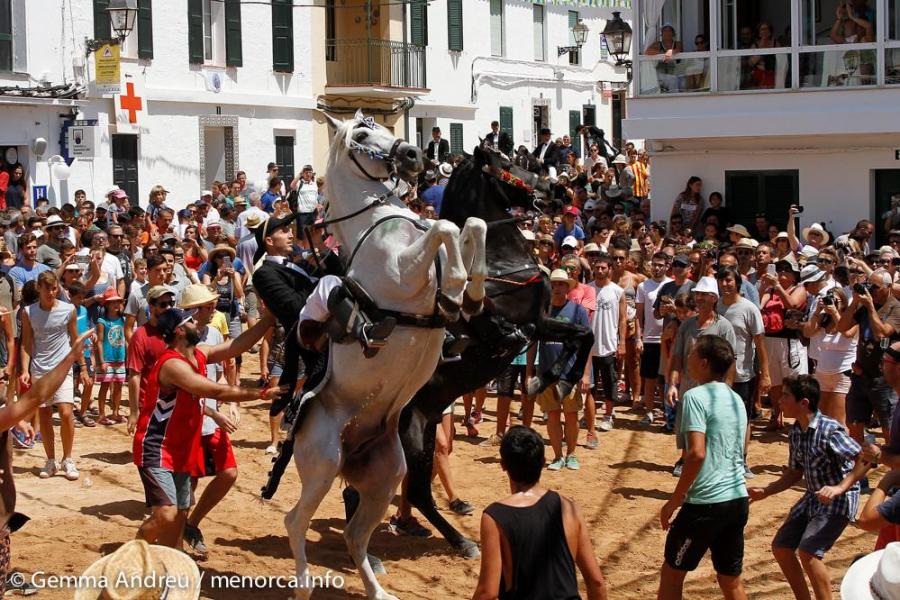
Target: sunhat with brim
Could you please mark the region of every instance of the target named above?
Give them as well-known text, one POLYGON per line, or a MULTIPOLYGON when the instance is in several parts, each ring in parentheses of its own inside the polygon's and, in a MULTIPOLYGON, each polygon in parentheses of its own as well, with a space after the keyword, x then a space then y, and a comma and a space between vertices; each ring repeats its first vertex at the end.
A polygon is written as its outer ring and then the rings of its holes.
POLYGON ((223 244, 217 244, 213 249, 209 251, 208 256, 208 262, 212 263, 216 256, 220 254, 225 253, 229 255, 232 259, 236 256, 236 250, 227 244, 221 243, 223 244))
POLYGON ((786 267, 791 271, 797 275, 801 274, 800 273, 800 268, 798 264, 794 261, 787 258, 783 258, 775 262, 776 270, 783 270, 784 267, 786 267))
POLYGON ((535 234, 531 230, 525 229, 521 229, 520 231, 522 235, 526 240, 530 241, 534 241, 535 239, 535 234))
POLYGON ((448 163, 442 163, 438 169, 441 176, 446 177, 451 177, 453 170, 453 166, 448 163))
POLYGON ((41 229, 45 230, 52 227, 65 227, 66 225, 64 221, 60 217, 56 215, 51 215, 41 229))
POLYGON ((801 271, 800 284, 806 284, 821 282, 826 276, 826 272, 822 270, 815 264, 807 264, 801 271))
POLYGON ((613 184, 606 189, 605 193, 608 198, 619 198, 622 193, 622 189, 617 185, 613 184))
POLYGON ((81 271, 85 269, 85 265, 82 263, 74 262, 70 262, 65 266, 64 270, 72 270, 81 271))
POLYGON ((551 272, 550 278, 551 283, 556 282, 566 282, 571 290, 573 288, 577 285, 575 281, 569 277, 567 271, 560 269, 556 269, 551 272))
POLYGON ((207 286, 200 284, 192 284, 183 290, 180 300, 178 304, 179 308, 186 309, 197 308, 218 300, 220 294, 212 292, 207 286))
POLYGON ((696 285, 692 289, 692 293, 706 293, 715 295, 717 299, 719 296, 718 284, 715 277, 706 276, 700 278, 696 285))
POLYGON ((246 220, 245 225, 248 229, 254 229, 262 223, 262 219, 259 215, 255 214, 251 214, 246 220))
POLYGON ((845 600, 900 600, 900 542, 892 542, 883 549, 869 554, 859 559, 849 567, 841 583, 841 598, 845 600))
POLYGON ((733 247, 736 249, 744 248, 742 249, 755 249, 759 244, 756 240, 746 237, 742 237, 733 247))
POLYGON ((111 302, 120 301, 125 300, 120 296, 115 288, 110 287, 106 289, 102 295, 101 300, 104 305, 111 302))
POLYGON ((823 239, 823 244, 827 244, 830 238, 829 234, 825 231, 821 224, 817 223, 814 223, 808 227, 802 229, 801 233, 803 238, 808 240, 810 232, 817 233, 821 235, 823 239))
POLYGON ((802 259, 808 260, 817 256, 819 252, 814 247, 806 245, 802 248, 799 254, 802 259))
POLYGON ((737 224, 727 228, 726 231, 740 235, 743 238, 751 238, 749 231, 741 224, 737 224))
POLYGON ((583 253, 585 254, 593 252, 601 252, 599 245, 593 242, 592 242, 585 245, 583 249, 583 253))
POLYGON ((612 162, 612 164, 621 164, 626 165, 628 164, 627 160, 624 155, 620 154, 616 155, 612 162))
POLYGON ((148 544, 142 540, 133 540, 122 545, 114 552, 97 560, 85 570, 79 581, 88 584, 77 589, 74 595, 75 600, 146 600, 164 597, 168 600, 196 600, 200 596, 201 578, 197 565, 187 554, 169 547, 148 544))
POLYGON ((775 240, 782 240, 789 241, 789 237, 787 233, 788 232, 782 231, 776 235, 775 240))
POLYGON ((888 245, 886 245, 879 248, 877 252, 880 254, 884 254, 889 253, 895 258, 899 257, 898 256, 898 252, 888 245))
POLYGON ((150 288, 147 293, 146 297, 148 301, 154 301, 166 295, 170 294, 174 296, 176 294, 175 290, 170 287, 163 285, 158 285, 150 288))

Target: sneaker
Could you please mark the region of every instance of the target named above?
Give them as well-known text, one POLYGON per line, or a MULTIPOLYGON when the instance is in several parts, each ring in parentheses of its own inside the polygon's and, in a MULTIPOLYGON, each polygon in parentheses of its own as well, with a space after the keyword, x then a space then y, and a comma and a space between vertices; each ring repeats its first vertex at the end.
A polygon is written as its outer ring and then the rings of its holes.
POLYGON ((64 475, 68 480, 73 481, 77 480, 79 477, 79 473, 76 467, 74 460, 71 458, 67 458, 62 461, 61 465, 61 469, 64 473, 64 475))
POLYGON ((744 471, 743 475, 745 479, 751 479, 755 478, 756 475, 750 470, 749 466, 745 463, 744 466, 744 471))
POLYGON ((614 416, 609 415, 603 417, 598 427, 600 431, 607 432, 612 430, 614 426, 614 416))
POLYGON ((573 454, 566 457, 565 462, 565 467, 570 470, 580 470, 580 464, 576 456, 573 454))
POLYGON ((402 521, 397 515, 390 517, 389 527, 392 532, 399 535, 404 535, 416 537, 430 537, 432 532, 418 523, 417 519, 413 515, 402 521))
POLYGON ((548 465, 547 469, 553 471, 558 471, 562 469, 562 468, 566 466, 566 459, 560 457, 553 461, 548 465))
POLYGON ((39 477, 42 479, 48 479, 55 476, 58 471, 58 467, 56 461, 53 459, 48 459, 46 462, 44 467, 40 470, 39 477))
POLYGON ((586 448, 592 450, 596 449, 599 444, 596 435, 592 433, 587 434, 586 448))
POLYGON ((20 449, 25 450, 30 449, 34 447, 34 440, 28 440, 23 432, 16 428, 12 428, 13 442, 13 447, 16 449, 20 449))
POLYGON ((27 577, 23 574, 17 571, 12 571, 6 576, 5 595, 13 595, 30 596, 38 593, 38 588, 29 582, 27 577))
POLYGON ((618 394, 624 394, 626 391, 626 384, 624 380, 618 380, 617 383, 617 390, 618 394))
POLYGON ((684 464, 682 459, 679 459, 674 466, 672 473, 674 477, 680 477, 682 473, 683 469, 683 464, 684 464))
POLYGON ((501 445, 502 437, 495 433, 489 437, 478 444, 481 447, 498 447, 501 445))
POLYGON ((269 445, 265 450, 265 454, 269 455, 273 455, 277 454, 278 451, 277 446, 273 445, 269 445))
POLYGON ((208 557, 208 551, 201 530, 197 527, 190 524, 185 524, 184 535, 184 540, 190 549, 192 554, 199 560, 206 560, 208 557))
POLYGON ((474 408, 471 413, 471 419, 473 424, 476 425, 482 422, 483 418, 482 412, 474 408))
POLYGON ((642 425, 646 425, 651 426, 654 424, 654 415, 652 411, 648 411, 645 415, 640 422, 642 425))
POLYGON ((476 509, 470 503, 458 498, 450 503, 449 507, 451 511, 458 515, 469 515, 473 513, 476 509))

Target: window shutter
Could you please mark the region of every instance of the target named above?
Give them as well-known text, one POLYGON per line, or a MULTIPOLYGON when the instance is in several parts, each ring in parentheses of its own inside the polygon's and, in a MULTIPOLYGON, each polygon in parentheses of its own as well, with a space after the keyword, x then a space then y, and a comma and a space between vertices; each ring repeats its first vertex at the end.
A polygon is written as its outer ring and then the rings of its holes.
POLYGON ((463 123, 450 123, 450 150, 451 154, 463 154, 463 123))
MULTIPOLYGON (((568 11, 568 28, 569 46, 576 46, 573 30, 579 19, 579 11, 568 11)), ((580 50, 576 50, 569 53, 569 60, 570 64, 577 65, 581 63, 580 50)))
POLYGON ((138 38, 138 57, 142 59, 153 59, 153 41, 152 18, 152 0, 138 0, 137 30, 138 38))
POLYGON ((242 66, 242 45, 241 22, 241 11, 240 0, 226 0, 225 5, 226 50, 226 65, 236 67, 242 66))
POLYGON ((204 64, 203 18, 203 11, 202 0, 188 0, 188 18, 189 50, 189 64, 204 64))
POLYGON ((273 40, 273 70, 277 72, 294 72, 293 37, 293 5, 292 0, 272 0, 273 40))
POLYGON ((499 115, 500 131, 509 134, 511 142, 513 139, 513 111, 512 107, 505 107, 501 106, 499 109, 499 115))
POLYGON ((107 11, 109 0, 93 0, 94 24, 94 38, 98 40, 112 40, 111 27, 107 11))
POLYGON ((427 46, 427 0, 414 0, 410 6, 411 34, 411 44, 418 46, 427 46))
POLYGON ((582 155, 581 148, 581 137, 577 133, 577 129, 581 122, 581 111, 575 110, 569 110, 569 134, 575 154, 580 157, 582 155))
POLYGON ((447 0, 448 20, 448 49, 452 51, 463 51, 463 35, 462 0, 447 0))

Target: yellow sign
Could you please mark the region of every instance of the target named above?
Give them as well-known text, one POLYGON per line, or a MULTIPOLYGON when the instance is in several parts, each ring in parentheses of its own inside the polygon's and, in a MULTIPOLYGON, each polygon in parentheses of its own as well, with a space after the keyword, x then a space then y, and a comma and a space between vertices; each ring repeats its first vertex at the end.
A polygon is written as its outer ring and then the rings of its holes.
POLYGON ((95 52, 95 84, 97 88, 97 92, 103 94, 118 94, 121 90, 120 79, 121 81, 120 62, 120 47, 116 44, 104 44, 95 52))

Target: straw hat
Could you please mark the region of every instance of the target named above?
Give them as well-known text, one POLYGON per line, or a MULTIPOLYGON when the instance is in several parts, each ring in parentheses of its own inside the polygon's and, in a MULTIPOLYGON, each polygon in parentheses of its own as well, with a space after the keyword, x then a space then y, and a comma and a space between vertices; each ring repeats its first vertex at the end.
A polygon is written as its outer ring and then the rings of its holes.
POLYGON ((829 234, 825 231, 822 225, 818 223, 814 223, 810 226, 802 229, 801 233, 803 238, 808 240, 808 234, 811 232, 816 232, 822 235, 823 239, 823 244, 827 244, 830 238, 829 234))
POLYGON ((254 229, 262 223, 262 218, 257 214, 253 213, 245 220, 245 226, 249 229, 254 229))
POLYGON ((571 279, 566 271, 562 269, 556 269, 551 272, 550 277, 550 282, 558 282, 563 281, 567 283, 570 289, 574 288, 578 284, 572 279, 571 279))
POLYGON ((164 597, 168 600, 196 600, 200 593, 200 574, 196 563, 187 555, 172 548, 148 544, 142 540, 134 540, 124 544, 111 554, 101 558, 88 567, 80 578, 90 586, 77 589, 74 596, 75 600, 154 600, 164 597), (129 585, 120 585, 126 580, 129 585))
POLYGON ((727 228, 726 231, 737 234, 743 238, 750 238, 751 236, 748 230, 742 224, 736 224, 727 228))
POLYGON ((233 260, 236 255, 236 250, 227 244, 221 243, 215 246, 208 254, 208 262, 212 262, 215 258, 217 254, 222 253, 227 253, 233 260))
POLYGON ((207 286, 200 284, 192 284, 183 290, 179 303, 179 308, 186 309, 195 308, 206 305, 218 299, 220 295, 211 291, 207 286))

